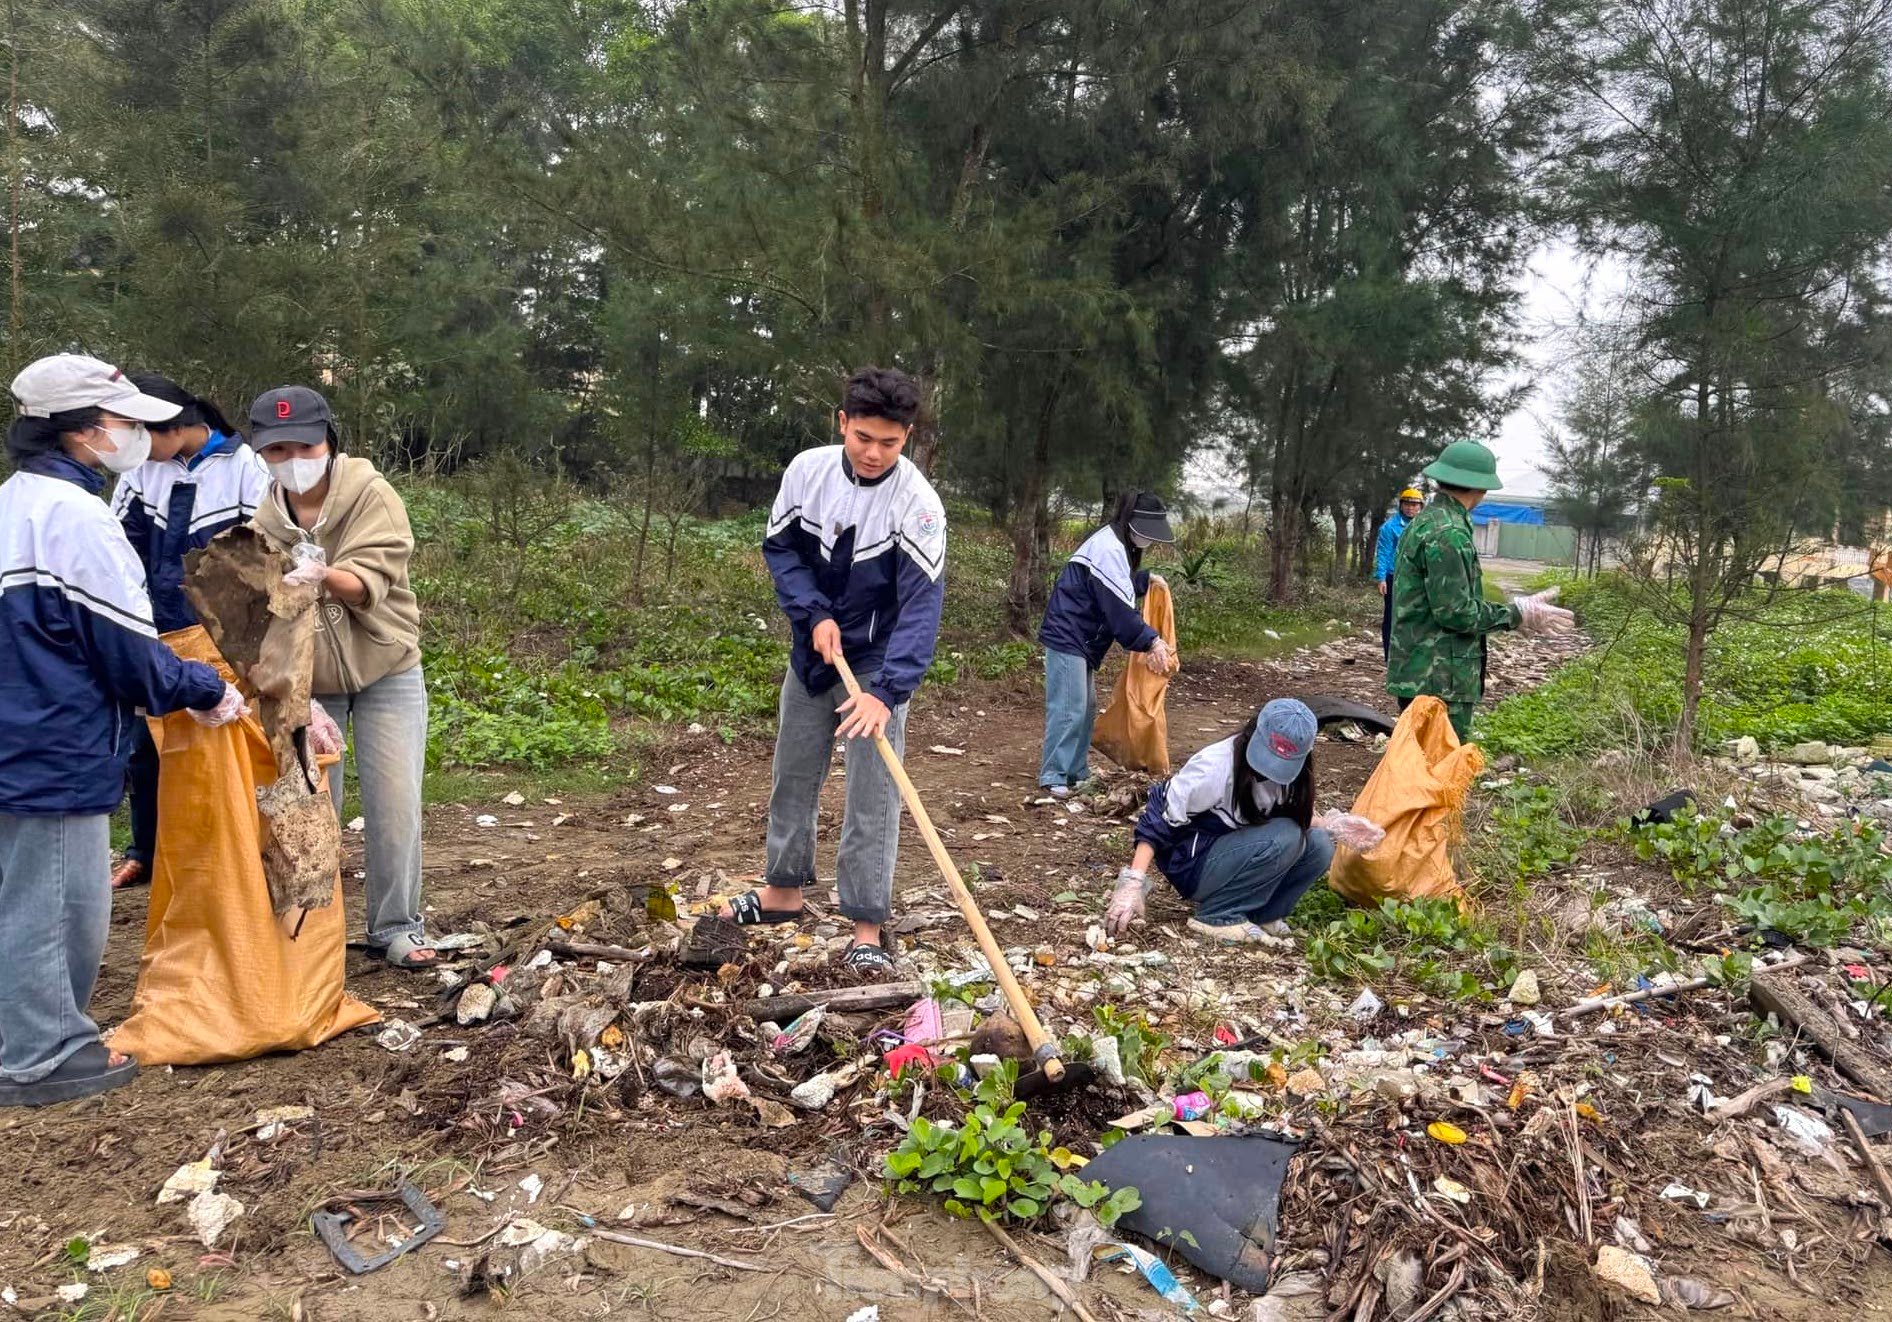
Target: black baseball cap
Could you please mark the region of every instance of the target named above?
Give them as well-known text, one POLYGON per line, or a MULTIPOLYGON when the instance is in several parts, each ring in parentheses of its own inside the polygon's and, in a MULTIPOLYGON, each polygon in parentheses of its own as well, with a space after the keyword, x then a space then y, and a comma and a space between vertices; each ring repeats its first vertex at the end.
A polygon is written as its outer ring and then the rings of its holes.
POLYGON ((329 404, 323 395, 312 389, 300 386, 282 386, 263 393, 254 400, 249 409, 250 443, 257 448, 272 444, 287 442, 313 446, 334 438, 334 432, 329 404))
POLYGON ((1167 516, 1165 506, 1159 498, 1148 493, 1139 493, 1134 502, 1130 519, 1130 528, 1132 532, 1155 543, 1168 544, 1175 542, 1175 536, 1167 516))

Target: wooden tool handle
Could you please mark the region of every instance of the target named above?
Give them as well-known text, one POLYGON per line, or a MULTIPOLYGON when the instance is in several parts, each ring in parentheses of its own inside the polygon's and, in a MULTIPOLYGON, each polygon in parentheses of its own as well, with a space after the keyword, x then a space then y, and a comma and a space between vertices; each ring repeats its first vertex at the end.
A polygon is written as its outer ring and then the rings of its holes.
MULTIPOLYGON (((1047 1079, 1058 1083, 1065 1071, 1054 1041, 1050 1038, 1017 981, 976 902, 935 829, 899 757, 884 735, 876 736, 876 746, 956 902, 973 933, 1012 1012, 1022 1028, 1047 1079)), ((846 660, 837 652, 832 661, 851 697, 859 697, 862 691, 846 660)))

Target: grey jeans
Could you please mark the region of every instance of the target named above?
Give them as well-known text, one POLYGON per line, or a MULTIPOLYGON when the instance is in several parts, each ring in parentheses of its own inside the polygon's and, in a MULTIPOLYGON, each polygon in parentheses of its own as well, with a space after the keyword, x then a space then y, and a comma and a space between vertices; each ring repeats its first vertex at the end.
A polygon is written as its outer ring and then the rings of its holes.
MULTIPOLYGON (((402 934, 425 937, 421 909, 422 859, 422 792, 427 740, 427 695, 422 667, 418 666, 383 678, 354 694, 316 694, 316 699, 343 730, 357 776, 361 813, 365 820, 366 900, 366 938, 370 946, 384 948, 402 934)), ((335 796, 336 814, 346 823, 342 793, 335 796)), ((341 788, 343 766, 336 766, 334 784, 341 788)))
POLYGON ((107 940, 111 910, 109 818, 105 815, 0 815, 0 1079, 17 1084, 37 1083, 82 1047, 99 1040, 97 1025, 87 1014, 107 940))
MULTIPOLYGON (((791 670, 782 684, 767 837, 765 885, 802 888, 815 880, 816 826, 820 795, 831 767, 833 743, 842 718, 837 709, 847 696, 840 683, 821 694, 810 693, 791 670)), ((880 924, 890 917, 901 807, 898 791, 872 740, 848 739, 845 751, 846 795, 836 871, 840 913, 853 921, 880 924)), ((886 735, 897 753, 904 755, 904 733, 908 707, 905 703, 892 709, 886 735)))

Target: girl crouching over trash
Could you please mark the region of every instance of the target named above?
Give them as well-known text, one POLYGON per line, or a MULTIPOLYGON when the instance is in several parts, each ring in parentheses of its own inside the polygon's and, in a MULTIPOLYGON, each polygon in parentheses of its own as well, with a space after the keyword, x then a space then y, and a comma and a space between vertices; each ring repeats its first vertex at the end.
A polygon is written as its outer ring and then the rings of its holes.
POLYGON ((1330 813, 1315 819, 1313 748, 1319 726, 1309 706, 1295 699, 1275 699, 1262 708, 1238 735, 1202 749, 1168 780, 1154 785, 1135 831, 1136 847, 1131 864, 1120 871, 1106 915, 1107 930, 1117 936, 1145 914, 1153 861, 1182 897, 1196 905, 1189 929, 1221 942, 1272 944, 1288 934, 1285 919, 1303 893, 1328 872, 1336 840, 1363 851, 1378 843, 1384 832, 1370 822, 1350 814, 1330 813))

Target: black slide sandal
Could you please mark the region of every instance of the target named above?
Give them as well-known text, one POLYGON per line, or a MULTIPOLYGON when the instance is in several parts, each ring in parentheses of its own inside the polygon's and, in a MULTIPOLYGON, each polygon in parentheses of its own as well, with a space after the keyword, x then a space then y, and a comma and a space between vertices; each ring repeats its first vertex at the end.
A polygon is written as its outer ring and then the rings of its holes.
POLYGON ((0 1107, 37 1107, 91 1097, 130 1083, 138 1073, 137 1063, 129 1059, 117 1066, 110 1064, 110 1053, 103 1043, 95 1041, 82 1047, 45 1077, 30 1084, 0 1083, 0 1107))
POLYGON ((800 920, 804 911, 800 909, 794 910, 771 909, 763 907, 759 893, 752 890, 731 898, 728 902, 730 909, 729 921, 739 926, 792 924, 800 920))

